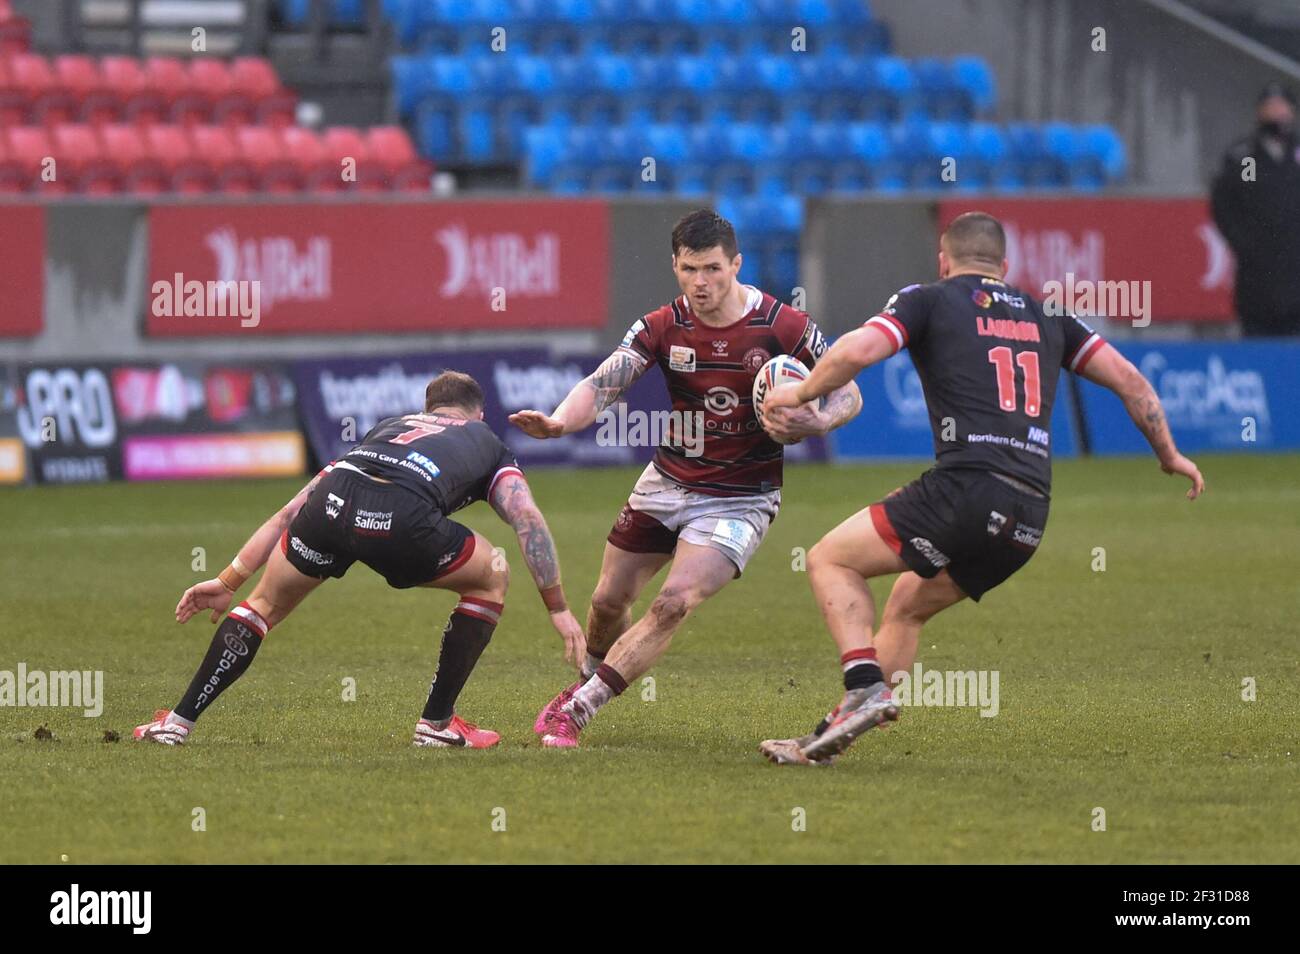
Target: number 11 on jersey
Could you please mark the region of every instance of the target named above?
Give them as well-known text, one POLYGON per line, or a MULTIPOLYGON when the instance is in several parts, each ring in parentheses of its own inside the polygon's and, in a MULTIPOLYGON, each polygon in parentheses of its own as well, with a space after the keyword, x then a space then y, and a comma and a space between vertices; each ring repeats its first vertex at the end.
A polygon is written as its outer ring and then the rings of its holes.
MULTIPOLYGON (((988 360, 995 365, 997 375, 999 406, 1005 412, 1014 412, 1017 406, 1012 349, 1007 346, 997 346, 988 351, 988 360)), ((1025 389, 1024 411, 1028 417, 1037 417, 1041 409, 1041 396, 1038 352, 1026 350, 1015 355, 1015 363, 1024 371, 1025 389)))

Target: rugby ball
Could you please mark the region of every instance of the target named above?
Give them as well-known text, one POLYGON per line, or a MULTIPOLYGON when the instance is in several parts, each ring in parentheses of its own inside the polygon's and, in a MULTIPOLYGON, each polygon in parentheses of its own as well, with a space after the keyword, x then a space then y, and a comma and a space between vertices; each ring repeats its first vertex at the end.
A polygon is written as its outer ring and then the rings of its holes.
MULTIPOLYGON (((805 365, 795 357, 788 355, 779 355, 766 362, 756 375, 753 383, 752 396, 756 416, 768 391, 783 384, 800 382, 807 379, 809 371, 805 365)), ((798 441, 789 441, 781 440, 769 434, 772 439, 782 444, 798 443, 798 441)))

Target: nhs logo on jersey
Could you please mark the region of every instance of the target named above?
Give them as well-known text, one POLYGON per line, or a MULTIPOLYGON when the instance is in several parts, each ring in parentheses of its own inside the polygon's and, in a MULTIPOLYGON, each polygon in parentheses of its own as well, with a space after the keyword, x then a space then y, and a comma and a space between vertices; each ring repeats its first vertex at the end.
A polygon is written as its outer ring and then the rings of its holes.
POLYGON ((1050 435, 1047 430, 1034 426, 1030 426, 1028 430, 1027 439, 1028 441, 1039 444, 1045 447, 1050 445, 1050 435))
POLYGON ((433 477, 439 476, 440 472, 440 468, 430 459, 426 456, 416 451, 410 451, 405 459, 417 465, 433 477))

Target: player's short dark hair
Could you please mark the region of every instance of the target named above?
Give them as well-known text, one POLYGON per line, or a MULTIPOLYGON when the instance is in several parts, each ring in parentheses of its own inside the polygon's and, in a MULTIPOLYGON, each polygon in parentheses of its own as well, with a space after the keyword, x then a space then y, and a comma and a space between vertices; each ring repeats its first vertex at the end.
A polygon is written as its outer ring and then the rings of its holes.
POLYGON ((962 262, 984 264, 999 268, 1006 256, 1006 237, 1001 223, 991 215, 981 212, 969 212, 956 217, 943 233, 942 240, 943 246, 950 259, 962 262))
POLYGON ((675 225, 671 237, 673 254, 677 255, 681 250, 701 252, 720 246, 724 254, 730 260, 738 254, 738 244, 733 226, 729 221, 710 209, 698 209, 683 216, 675 225))
POLYGON ((426 413, 438 407, 450 406, 459 407, 471 411, 481 410, 484 406, 484 395, 481 387, 475 379, 467 374, 455 371, 445 371, 429 382, 426 388, 425 409, 426 413))

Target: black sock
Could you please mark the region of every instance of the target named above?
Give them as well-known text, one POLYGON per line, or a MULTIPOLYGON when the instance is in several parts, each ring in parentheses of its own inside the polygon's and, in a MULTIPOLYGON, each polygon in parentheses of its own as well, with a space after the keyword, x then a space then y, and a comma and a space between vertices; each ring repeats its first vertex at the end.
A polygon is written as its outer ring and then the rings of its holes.
POLYGON ((455 702, 473 670, 481 654, 488 645, 504 604, 464 596, 454 610, 443 633, 438 667, 422 717, 431 722, 439 722, 450 718, 454 712, 455 702))
POLYGON ((173 711, 177 715, 192 722, 222 692, 238 679, 250 666, 269 627, 263 619, 244 602, 236 607, 219 625, 204 659, 182 699, 173 711))
POLYGON ((866 688, 877 683, 884 681, 883 673, 878 664, 873 662, 864 662, 851 666, 844 674, 844 685, 846 691, 866 688))

